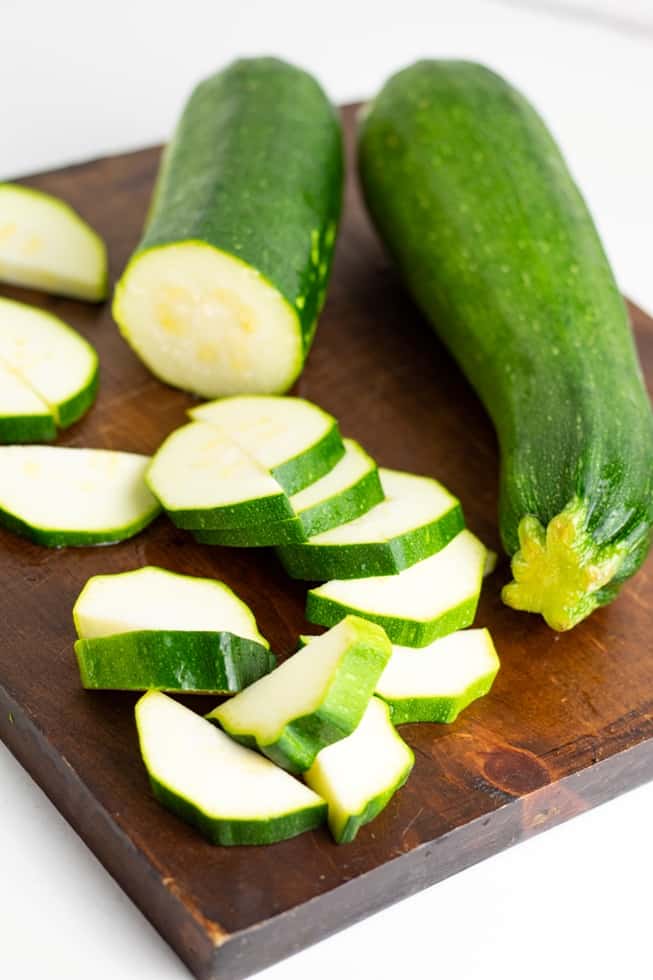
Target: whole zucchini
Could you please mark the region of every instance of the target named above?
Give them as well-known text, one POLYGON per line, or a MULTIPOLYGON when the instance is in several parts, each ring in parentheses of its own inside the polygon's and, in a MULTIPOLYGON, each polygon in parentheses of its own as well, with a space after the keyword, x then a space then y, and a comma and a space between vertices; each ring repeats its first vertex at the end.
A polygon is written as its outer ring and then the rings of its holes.
POLYGON ((202 82, 189 98, 173 138, 164 154, 143 237, 117 286, 113 313, 126 339, 154 374, 169 383, 209 397, 243 393, 279 393, 290 387, 302 369, 325 296, 341 205, 343 161, 339 116, 316 81, 304 71, 271 57, 240 60, 202 82))
POLYGON ((598 606, 613 600, 621 583, 637 570, 649 550, 653 520, 653 419, 623 303, 590 214, 550 133, 531 105, 503 79, 478 64, 453 61, 421 61, 392 77, 364 114, 360 130, 359 163, 365 198, 378 229, 398 264, 408 288, 481 397, 497 429, 501 454, 500 528, 505 549, 512 558, 513 581, 503 589, 503 601, 515 608, 541 613, 553 629, 570 629, 598 606))

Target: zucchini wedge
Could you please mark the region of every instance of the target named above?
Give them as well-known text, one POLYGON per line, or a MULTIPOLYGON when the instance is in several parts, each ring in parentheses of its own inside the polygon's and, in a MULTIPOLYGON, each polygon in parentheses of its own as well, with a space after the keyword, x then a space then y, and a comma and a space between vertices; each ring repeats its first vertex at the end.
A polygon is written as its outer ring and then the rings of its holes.
POLYGON ((344 455, 345 450, 336 419, 314 404, 304 399, 294 397, 242 396, 222 399, 198 406, 189 413, 194 420, 219 426, 237 444, 273 476, 287 494, 295 494, 329 472, 344 455))
POLYGON ((269 844, 290 838, 321 825, 326 818, 327 804, 309 788, 257 753, 238 744, 201 717, 162 693, 149 691, 136 704, 136 718, 141 752, 155 798, 177 816, 198 828, 211 843, 224 846, 269 844))
POLYGON ((0 297, 0 363, 12 372, 48 406, 57 426, 65 428, 77 421, 88 409, 93 402, 97 393, 99 362, 95 350, 83 337, 57 317, 41 309, 0 297))
POLYGON ((148 489, 144 479, 149 457, 131 453, 105 450, 39 446, 0 446, 0 525, 38 544, 50 547, 99 545, 122 541, 138 533, 153 521, 160 511, 159 505, 148 489))
POLYGON ((306 783, 328 803, 328 824, 336 843, 348 843, 354 840, 360 828, 377 817, 407 780, 414 764, 414 754, 395 729, 391 721, 388 706, 378 698, 372 697, 360 723, 351 735, 323 749, 304 776, 306 783))
POLYGON ((204 422, 192 422, 172 432, 154 455, 147 476, 148 487, 161 503, 170 518, 178 527, 194 529, 224 529, 283 520, 294 516, 287 496, 273 477, 218 427, 204 422))
POLYGON ((391 653, 390 644, 383 630, 374 624, 349 615, 332 630, 315 639, 288 659, 278 668, 211 712, 206 718, 220 726, 233 738, 251 747, 256 747, 278 765, 292 772, 302 772, 310 767, 319 751, 329 744, 350 734, 360 721, 391 653))
POLYGON ((421 649, 393 646, 392 656, 377 685, 376 692, 389 706, 393 723, 431 722, 448 723, 455 721, 459 713, 473 701, 487 694, 493 683, 500 666, 499 660, 488 629, 469 629, 452 633, 421 649))
POLYGON ((108 271, 107 250, 100 236, 65 202, 42 191, 14 184, 0 184, 0 280, 15 285, 34 288, 50 293, 95 302, 106 299, 108 285, 108 271))
POLYGON ((0 443, 9 444, 52 441, 56 436, 57 431, 54 417, 48 405, 16 374, 0 362, 0 443))
POLYGON ((349 614, 363 617, 383 627, 392 643, 415 647, 424 647, 439 637, 467 626, 473 622, 480 593, 487 550, 472 533, 464 529, 442 550, 396 575, 331 581, 310 590, 307 597, 306 617, 309 622, 331 627, 349 614))
POLYGON ((638 569, 649 551, 653 525, 653 419, 623 301, 589 211, 550 132, 528 101, 502 78, 480 65, 461 61, 421 61, 390 78, 362 118, 358 157, 363 189, 369 210, 412 295, 478 392, 496 427, 502 460, 499 520, 504 549, 512 559, 513 581, 503 589, 503 600, 513 608, 538 613, 556 630, 567 630, 616 596, 622 583, 638 569))
POLYGON ((339 116, 316 81, 308 74, 275 58, 240 59, 201 83, 192 93, 162 161, 144 234, 117 287, 113 307, 114 316, 126 340, 154 374, 166 382, 209 398, 244 393, 280 393, 289 389, 301 371, 313 338, 328 282, 341 205, 343 176, 342 138, 339 116))
POLYGON ((385 499, 360 517, 310 538, 307 542, 279 547, 277 553, 287 573, 294 578, 313 580, 360 578, 396 574, 444 548, 465 527, 460 503, 440 484, 432 479, 394 470, 380 469, 380 477, 385 499))

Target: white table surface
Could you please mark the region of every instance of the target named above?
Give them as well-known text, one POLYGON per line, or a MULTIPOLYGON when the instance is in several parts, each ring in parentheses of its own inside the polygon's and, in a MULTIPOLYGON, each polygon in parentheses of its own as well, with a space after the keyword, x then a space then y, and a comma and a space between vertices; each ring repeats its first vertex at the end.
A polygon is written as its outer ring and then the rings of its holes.
MULTIPOLYGON (((241 54, 276 53, 314 70, 335 100, 349 101, 373 92, 390 72, 423 55, 480 59, 508 76, 535 101, 558 137, 595 214, 623 290, 652 310, 653 136, 650 105, 653 86, 653 4, 648 0, 528 0, 503 3, 477 0, 309 3, 263 0, 92 3, 1 0, 0 179, 165 140, 194 81, 241 54)), ((650 972, 649 911, 653 860, 650 842, 653 783, 453 877, 261 973, 265 980, 324 978, 337 973, 348 980, 360 972, 388 979, 411 969, 457 980, 530 980, 646 976, 650 972)), ((20 980, 38 976, 52 980, 182 980, 188 973, 4 747, 0 746, 0 976, 20 980)))

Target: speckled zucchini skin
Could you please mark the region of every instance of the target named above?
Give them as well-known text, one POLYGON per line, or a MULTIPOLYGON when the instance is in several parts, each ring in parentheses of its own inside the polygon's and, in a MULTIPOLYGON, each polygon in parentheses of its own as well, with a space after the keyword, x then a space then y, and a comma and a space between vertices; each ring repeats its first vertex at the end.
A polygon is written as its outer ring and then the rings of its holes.
POLYGON ((567 628, 598 605, 609 601, 647 555, 653 521, 653 424, 624 304, 590 214, 549 131, 530 104, 505 81, 481 65, 456 61, 421 61, 392 77, 365 112, 360 131, 359 162, 365 198, 376 225, 400 269, 406 285, 481 397, 497 430, 502 455, 500 525, 505 550, 513 556, 520 546, 518 528, 525 515, 533 515, 544 527, 560 513, 570 515, 567 524, 579 566, 590 573, 570 586, 559 628, 567 628))
POLYGON ((343 175, 343 156, 340 117, 315 79, 305 72, 273 57, 240 59, 198 85, 188 101, 173 138, 164 154, 144 235, 135 255, 159 246, 188 241, 200 241, 245 261, 277 288, 297 314, 305 354, 314 336, 316 320, 324 301, 341 208, 343 175))

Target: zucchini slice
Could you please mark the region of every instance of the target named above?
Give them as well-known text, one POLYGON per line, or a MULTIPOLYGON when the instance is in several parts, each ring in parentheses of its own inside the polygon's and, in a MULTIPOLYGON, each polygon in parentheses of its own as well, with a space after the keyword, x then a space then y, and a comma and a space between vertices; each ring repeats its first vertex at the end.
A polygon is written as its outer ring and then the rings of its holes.
POLYGON ((473 621, 480 593, 487 550, 472 533, 464 529, 442 550, 396 575, 344 580, 333 580, 308 591, 306 618, 316 624, 332 626, 349 614, 363 617, 382 626, 393 644, 420 647, 426 646, 436 638, 470 625, 473 621))
POLYGON ((344 438, 345 453, 332 469, 320 479, 293 495, 290 501, 293 510, 302 525, 306 537, 316 535, 353 520, 368 511, 385 498, 376 462, 353 440, 344 438))
POLYGON ((39 446, 0 446, 0 524, 38 544, 52 547, 97 545, 118 542, 134 536, 154 520, 161 508, 148 490, 144 478, 150 457, 130 453, 105 450, 39 446))
POLYGON ((381 469, 380 476, 385 499, 360 517, 311 538, 306 543, 279 547, 278 554, 287 573, 294 578, 313 580, 360 578, 396 574, 444 548, 465 527, 460 503, 437 481, 403 472, 381 469))
POLYGON ((67 296, 83 300, 100 301, 106 297, 108 285, 108 267, 106 247, 97 233, 67 204, 55 197, 38 190, 14 184, 0 184, 0 280, 20 286, 36 288, 49 293, 67 296))
POLYGON ((328 803, 328 821, 331 832, 337 843, 347 843, 353 841, 361 827, 374 819, 388 804, 397 790, 404 785, 414 765, 414 754, 395 729, 391 721, 388 707, 383 701, 373 696, 359 725, 351 735, 323 749, 304 776, 306 783, 328 803))
POLYGON ((0 443, 9 444, 50 441, 55 438, 57 430, 54 417, 47 404, 17 375, 0 361, 0 443))
POLYGON ((217 580, 179 574, 157 566, 144 566, 122 573, 93 576, 87 581, 73 608, 73 617, 78 636, 87 639, 143 630, 227 632, 253 641, 268 649, 269 643, 259 632, 254 615, 246 604, 225 584, 217 580))
POLYGON ((268 844, 287 839, 319 826, 326 818, 327 807, 324 801, 308 787, 255 752, 238 744, 201 717, 162 693, 149 691, 136 704, 136 719, 142 756, 154 795, 159 802, 182 819, 196 826, 211 843, 222 846, 268 844))
POLYGON ((392 657, 377 685, 376 692, 390 707, 393 723, 428 722, 450 723, 456 719, 459 713, 473 701, 487 694, 501 665, 488 629, 471 629, 456 632, 436 640, 427 647, 421 649, 393 646, 392 657))
POLYGON ((539 613, 554 630, 567 630, 616 596, 622 583, 642 565, 653 539, 653 416, 623 301, 591 215, 550 132, 535 110, 507 81, 481 65, 462 61, 423 60, 397 73, 385 85, 362 118, 358 158, 364 194, 374 222, 417 304, 451 351, 482 400, 496 428, 502 458, 499 521, 503 546, 512 560, 513 581, 504 588, 502 598, 512 608, 539 613))
POLYGON ((313 640, 272 672, 209 714, 208 719, 220 725, 231 737, 251 747, 256 747, 280 766, 294 772, 302 772, 311 766, 318 752, 327 745, 350 734, 360 721, 391 653, 390 644, 383 630, 374 624, 349 615, 332 630, 313 640))
POLYGON ((237 528, 251 524, 261 524, 293 517, 288 498, 274 478, 217 426, 201 422, 192 422, 172 432, 154 456, 147 475, 148 485, 175 524, 181 528, 200 529, 237 528))
POLYGON ((344 454, 345 450, 336 419, 316 405, 304 399, 293 397, 243 396, 222 399, 196 407, 189 412, 193 419, 217 425, 248 453, 277 480, 287 494, 294 494, 329 472, 344 454))
POLYGON ((94 401, 98 383, 98 357, 92 346, 80 335, 57 317, 40 309, 0 297, 0 361, 23 381, 49 408, 58 426, 65 429, 80 418, 94 401))
POLYGON ((201 83, 190 96, 172 141, 165 150, 142 241, 117 285, 113 311, 123 335, 153 373, 166 382, 210 398, 243 393, 278 393, 288 390, 301 372, 325 297, 341 206, 343 170, 340 118, 317 82, 309 74, 274 58, 241 59, 201 83))
POLYGON ((268 547, 307 540, 301 522, 295 518, 265 524, 255 524, 240 528, 227 528, 215 530, 197 530, 192 533, 198 542, 202 544, 244 548, 259 547, 268 547))

